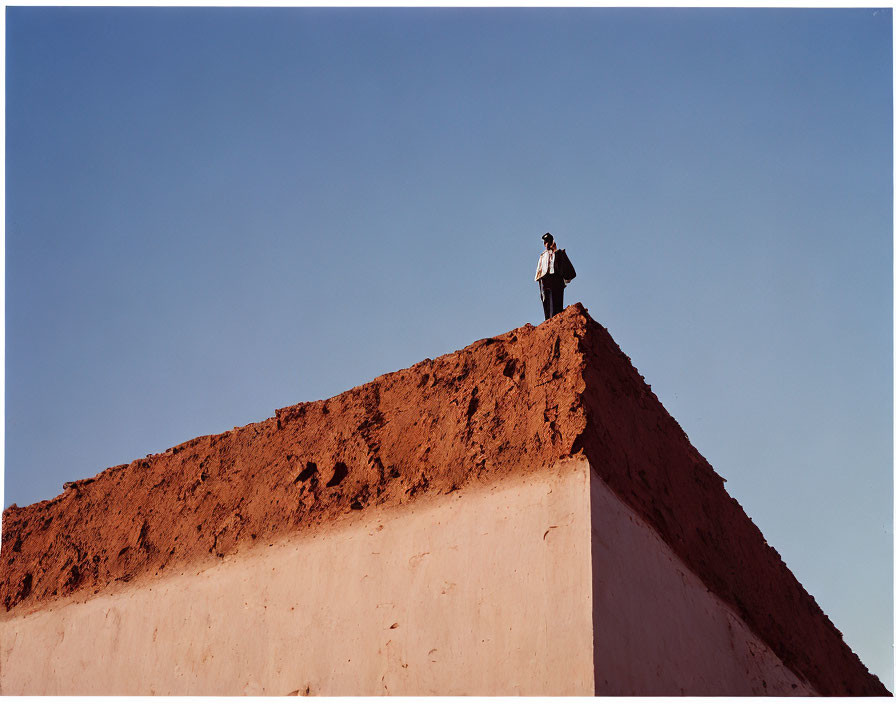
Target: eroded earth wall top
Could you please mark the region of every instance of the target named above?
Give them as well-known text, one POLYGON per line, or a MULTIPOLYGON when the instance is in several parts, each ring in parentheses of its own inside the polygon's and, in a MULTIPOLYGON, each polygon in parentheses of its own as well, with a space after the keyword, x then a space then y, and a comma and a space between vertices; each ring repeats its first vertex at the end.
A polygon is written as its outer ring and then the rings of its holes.
POLYGON ((725 491, 724 482, 694 447, 602 325, 594 321, 579 303, 549 321, 475 342, 462 350, 386 375, 334 397, 281 409, 272 418, 217 435, 205 436, 74 483, 56 498, 24 507, 12 506, 3 513, 0 600, 8 611, 27 609, 66 595, 97 592, 123 581, 153 578, 188 562, 220 558, 239 548, 295 532, 321 529, 370 506, 398 506, 452 492, 473 482, 486 482, 582 453, 612 490, 655 528, 671 548, 794 670, 825 695, 889 695, 878 679, 870 674, 736 501, 725 491))

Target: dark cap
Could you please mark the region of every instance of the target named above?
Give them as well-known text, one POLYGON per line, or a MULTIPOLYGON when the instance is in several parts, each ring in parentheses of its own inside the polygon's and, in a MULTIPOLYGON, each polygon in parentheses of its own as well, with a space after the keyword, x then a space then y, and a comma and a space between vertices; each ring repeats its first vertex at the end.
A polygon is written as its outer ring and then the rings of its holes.
POLYGON ((546 232, 542 237, 543 242, 548 243, 548 242, 552 242, 554 238, 550 232, 546 232))

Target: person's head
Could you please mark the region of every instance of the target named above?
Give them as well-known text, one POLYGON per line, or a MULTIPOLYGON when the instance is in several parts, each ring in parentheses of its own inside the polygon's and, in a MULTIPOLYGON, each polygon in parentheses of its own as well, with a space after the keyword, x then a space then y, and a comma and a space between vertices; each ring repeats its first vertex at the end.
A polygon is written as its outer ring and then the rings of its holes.
POLYGON ((554 238, 550 232, 546 232, 542 237, 542 239, 545 245, 545 249, 548 250, 552 249, 554 246, 554 238))

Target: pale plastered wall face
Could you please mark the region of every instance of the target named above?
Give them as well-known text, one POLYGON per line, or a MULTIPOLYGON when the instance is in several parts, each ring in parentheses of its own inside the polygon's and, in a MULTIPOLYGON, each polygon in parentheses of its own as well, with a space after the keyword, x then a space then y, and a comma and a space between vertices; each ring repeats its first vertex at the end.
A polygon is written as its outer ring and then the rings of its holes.
POLYGON ((581 459, 474 489, 463 490, 386 512, 366 512, 328 530, 230 556, 219 563, 80 601, 54 604, 30 614, 6 616, 0 623, 0 694, 93 695, 216 695, 308 693, 322 695, 584 695, 597 694, 676 695, 814 694, 687 568, 646 523, 612 493, 581 459))
POLYGON ((236 695, 308 693, 322 695, 590 695, 594 691, 591 612, 590 516, 587 461, 577 460, 474 490, 464 490, 385 513, 368 512, 330 531, 231 556, 215 566, 141 584, 84 601, 56 605, 0 622, 0 694, 63 695, 236 695))
POLYGON ((591 487, 594 622, 595 626, 595 675, 597 695, 675 696, 747 696, 751 695, 812 696, 817 694, 809 685, 782 664, 779 658, 683 563, 652 528, 613 493, 597 475, 592 472, 591 487))

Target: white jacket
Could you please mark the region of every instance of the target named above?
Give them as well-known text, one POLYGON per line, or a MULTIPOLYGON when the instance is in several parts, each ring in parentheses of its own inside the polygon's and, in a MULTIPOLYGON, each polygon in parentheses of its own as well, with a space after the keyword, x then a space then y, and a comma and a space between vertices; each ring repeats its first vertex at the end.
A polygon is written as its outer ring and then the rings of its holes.
POLYGON ((554 258, 555 251, 549 250, 544 250, 541 254, 539 258, 535 277, 535 281, 537 281, 545 275, 549 273, 554 273, 554 258))
MULTIPOLYGON (((551 274, 555 273, 554 268, 555 256, 557 250, 544 250, 541 254, 539 258, 535 276, 535 281, 537 281, 547 274, 551 274)), ((571 280, 564 280, 565 285, 569 284, 571 280)))

